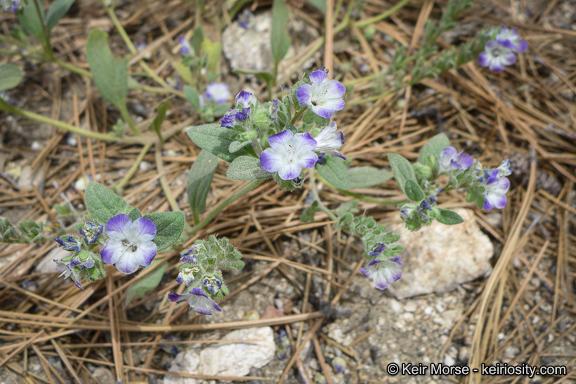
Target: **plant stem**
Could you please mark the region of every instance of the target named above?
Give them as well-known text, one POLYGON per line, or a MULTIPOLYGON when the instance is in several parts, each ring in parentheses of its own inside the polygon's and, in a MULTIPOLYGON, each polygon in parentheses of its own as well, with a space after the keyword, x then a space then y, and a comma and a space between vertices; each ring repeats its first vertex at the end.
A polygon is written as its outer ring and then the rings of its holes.
POLYGON ((141 136, 141 133, 134 123, 127 109, 126 104, 123 105, 118 107, 122 116, 136 136, 141 136))
POLYGON ((309 108, 305 107, 301 109, 300 109, 293 118, 290 124, 294 125, 293 124, 304 114, 304 112, 309 108))
POLYGON ((318 207, 323 211, 329 216, 331 220, 338 221, 338 219, 336 215, 323 204, 319 196, 319 195, 316 184, 314 171, 313 167, 308 170, 309 177, 309 181, 312 193, 314 197, 318 204, 318 207))
POLYGON ((155 158, 157 171, 160 176, 160 180, 161 186, 163 190, 167 200, 173 212, 175 212, 180 210, 178 205, 171 191, 165 174, 164 169, 162 158, 162 148, 160 143, 156 143, 155 154, 155 158))
POLYGON ((152 142, 146 144, 140 153, 132 166, 128 172, 122 180, 118 185, 120 189, 124 188, 135 173, 137 170, 140 164, 143 160, 145 156, 153 144, 152 142))
POLYGON ((0 109, 26 118, 32 120, 51 125, 79 135, 95 139, 111 142, 118 142, 131 143, 144 144, 149 142, 149 139, 141 138, 129 138, 115 137, 111 135, 85 130, 58 120, 54 119, 28 111, 17 108, 0 99, 0 109))
POLYGON ((93 78, 93 76, 91 72, 87 71, 67 62, 61 60, 54 57, 50 60, 60 66, 82 76, 89 78, 93 78))
MULTIPOLYGON (((137 54, 137 50, 131 40, 124 28, 115 14, 113 7, 106 6, 105 8, 113 23, 122 37, 125 43, 132 54, 137 54)), ((152 70, 142 59, 139 62, 140 65, 149 76, 164 88, 169 88, 168 84, 155 73, 152 70)))
POLYGON ((245 195, 256 188, 261 184, 267 180, 265 179, 258 179, 254 180, 239 190, 232 195, 221 203, 215 208, 201 221, 196 225, 189 231, 188 230, 187 235, 192 236, 194 235, 203 228, 207 225, 225 208, 231 203, 241 197, 245 195))

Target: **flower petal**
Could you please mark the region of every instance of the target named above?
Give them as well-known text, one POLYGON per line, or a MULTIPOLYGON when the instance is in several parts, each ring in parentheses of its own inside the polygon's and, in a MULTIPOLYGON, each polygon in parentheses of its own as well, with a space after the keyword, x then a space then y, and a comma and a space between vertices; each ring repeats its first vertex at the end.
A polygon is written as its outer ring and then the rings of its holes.
POLYGON ((271 147, 275 149, 283 149, 287 147, 290 141, 294 136, 293 132, 288 129, 269 137, 268 141, 271 147))
POLYGON ((311 82, 316 86, 320 85, 323 82, 328 79, 328 77, 327 73, 322 70, 317 70, 312 72, 311 72, 309 76, 311 82))
POLYGON ((124 214, 119 214, 109 219, 106 224, 105 229, 106 235, 111 239, 119 241, 123 240, 127 237, 127 233, 132 223, 132 221, 128 215, 124 214))
POLYGON ((299 176, 301 172, 301 168, 298 164, 294 163, 291 163, 287 164, 282 164, 282 167, 278 170, 278 174, 282 180, 291 180, 299 176))
POLYGON ((133 273, 137 270, 140 265, 144 267, 149 266, 152 261, 155 257, 157 253, 157 248, 156 244, 150 241, 138 245, 138 246, 135 252, 125 252, 119 259, 116 264, 117 269, 121 272, 127 274, 133 273))
POLYGON ((101 257, 103 262, 109 264, 113 264, 117 263, 120 258, 126 250, 126 246, 122 244, 121 240, 117 240, 110 238, 106 243, 100 252, 101 257))
POLYGON ((132 233, 132 235, 138 239, 138 241, 152 241, 156 236, 157 232, 157 228, 153 221, 149 219, 144 217, 140 217, 135 220, 132 224, 130 229, 132 233))
POLYGON ((331 80, 329 83, 327 94, 329 94, 333 98, 340 98, 344 95, 346 91, 346 87, 338 81, 336 80, 331 80))
POLYGON ((306 106, 311 106, 311 98, 312 86, 309 84, 303 84, 298 88, 296 93, 298 101, 301 105, 306 106))
POLYGON ((262 152, 260 156, 260 164, 263 169, 268 172, 273 173, 278 171, 282 167, 284 163, 283 158, 279 152, 273 149, 269 148, 262 152))

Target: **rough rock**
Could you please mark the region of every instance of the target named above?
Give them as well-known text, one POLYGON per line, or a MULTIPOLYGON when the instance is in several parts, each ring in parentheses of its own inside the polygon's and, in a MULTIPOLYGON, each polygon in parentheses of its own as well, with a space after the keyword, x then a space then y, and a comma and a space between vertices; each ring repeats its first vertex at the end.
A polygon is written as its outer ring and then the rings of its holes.
POLYGON ((100 384, 113 384, 116 382, 114 378, 114 376, 110 370, 105 368, 99 367, 97 367, 92 374, 95 379, 97 379, 100 384))
POLYGON ((404 262, 402 278, 387 289, 398 299, 433 293, 444 293, 453 290, 461 284, 490 274, 492 270, 489 260, 493 255, 493 245, 488 236, 481 232, 475 218, 472 210, 463 209, 454 210, 461 215, 464 221, 461 225, 447 226, 436 222, 415 232, 411 232, 405 229, 402 223, 393 224, 388 227, 401 235, 400 245, 406 247, 401 255, 404 262))
MULTIPOLYGON (((242 69, 258 71, 272 71, 274 62, 271 51, 271 11, 266 11, 255 14, 254 21, 254 26, 248 29, 241 28, 238 22, 233 22, 230 27, 227 27, 222 34, 222 46, 225 57, 230 61, 230 65, 232 69, 242 69)), ((317 31, 313 28, 307 28, 302 21, 293 18, 289 23, 288 32, 291 37, 294 31, 298 37, 299 47, 302 49, 313 40, 318 37, 317 31)), ((295 56, 295 49, 291 45, 284 60, 288 60, 295 56)))
MULTIPOLYGON (((274 353, 276 348, 272 328, 268 327, 242 329, 231 332, 221 339, 226 340, 259 340, 255 342, 220 344, 199 350, 192 348, 178 354, 170 367, 169 371, 183 373, 209 375, 236 376, 244 376, 249 374, 252 367, 260 368, 269 363, 274 357, 274 353)), ((198 384, 196 379, 173 376, 165 376, 163 384, 198 384)))
POLYGON ((35 267, 34 270, 35 272, 44 273, 52 273, 57 271, 56 264, 53 260, 56 259, 60 260, 65 257, 70 255, 70 253, 62 248, 56 247, 49 252, 35 267))

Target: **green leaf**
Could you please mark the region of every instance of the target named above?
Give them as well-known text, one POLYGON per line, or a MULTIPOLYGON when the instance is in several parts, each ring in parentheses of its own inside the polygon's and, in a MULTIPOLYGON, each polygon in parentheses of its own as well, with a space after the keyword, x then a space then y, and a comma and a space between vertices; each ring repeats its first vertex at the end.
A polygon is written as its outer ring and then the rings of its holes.
POLYGON ((326 14, 327 9, 326 0, 308 0, 308 3, 312 5, 324 14, 326 14))
POLYGON ((185 85, 183 90, 187 99, 194 108, 198 111, 200 110, 200 102, 198 92, 192 87, 188 85, 185 85))
POLYGON ((199 56, 202 43, 204 40, 204 35, 203 30, 201 25, 199 25, 195 30, 191 39, 190 42, 191 45, 194 49, 196 56, 199 56))
POLYGON ((158 253, 159 252, 166 249, 175 243, 179 238, 184 228, 185 221, 185 217, 184 213, 178 211, 176 212, 160 212, 144 215, 144 217, 153 221, 157 229, 157 233, 153 241, 157 246, 158 253))
POLYGON ((56 0, 49 9, 46 20, 46 26, 50 32, 57 24, 60 20, 68 11, 74 2, 76 0, 56 0))
POLYGON ((251 141, 239 142, 241 141, 235 141, 231 143, 229 147, 229 151, 230 153, 234 153, 251 144, 251 141))
POLYGON ((275 81, 274 76, 272 73, 265 71, 250 70, 244 69, 236 69, 235 68, 234 73, 240 74, 251 75, 263 81, 268 85, 273 85, 275 81))
POLYGON ((371 187, 382 183, 393 178, 393 175, 389 172, 385 170, 379 170, 373 167, 364 166, 362 167, 357 167, 348 169, 348 173, 350 180, 350 189, 371 187))
POLYGON ((230 165, 227 171, 227 177, 231 179, 240 180, 251 180, 258 179, 269 178, 273 177, 273 174, 266 171, 260 166, 260 160, 256 158, 248 156, 242 156, 235 158, 230 165))
POLYGON ((314 222, 315 220, 314 216, 318 209, 319 204, 317 200, 315 200, 310 206, 305 209, 300 218, 300 221, 305 222, 314 222))
POLYGON ((272 8, 272 21, 271 40, 272 54, 276 64, 284 58, 291 44, 291 40, 287 32, 287 24, 290 16, 289 11, 285 4, 285 0, 274 0, 272 8))
POLYGON ((11 89, 17 87, 23 78, 23 74, 22 70, 18 67, 14 65, 10 64, 2 64, 0 67, 0 91, 11 89))
POLYGON ((127 60, 116 60, 112 54, 108 46, 108 35, 104 32, 100 30, 92 30, 88 38, 86 49, 86 56, 96 85, 101 94, 106 100, 120 108, 124 107, 127 94, 128 83, 127 64, 127 60))
POLYGON ((219 159, 207 150, 202 150, 197 157, 192 166, 188 175, 187 188, 188 200, 191 208, 196 217, 200 213, 205 210, 206 202, 212 180, 216 170, 219 159))
POLYGON ((133 208, 119 196, 101 184, 94 182, 90 182, 87 187, 85 193, 86 206, 91 216, 100 224, 105 225, 110 218, 119 214, 129 214, 133 208))
POLYGON ((439 133, 441 134, 436 135, 429 140, 422 148, 418 158, 418 162, 424 164, 425 160, 429 155, 433 155, 438 157, 441 150, 451 145, 448 137, 443 133, 439 133))
POLYGON ((219 42, 212 42, 209 38, 205 38, 201 45, 202 51, 208 55, 208 67, 209 71, 213 72, 217 72, 217 67, 221 57, 222 53, 222 44, 219 42))
POLYGON ((128 215, 132 221, 136 220, 138 218, 142 217, 141 211, 137 208, 133 208, 128 214, 128 215))
POLYGON ((409 179, 407 179, 405 185, 405 191, 406 195, 410 200, 418 202, 422 201, 425 197, 424 193, 418 183, 413 180, 409 179))
POLYGON ((35 6, 34 1, 31 0, 24 3, 25 4, 22 10, 18 16, 20 23, 24 28, 27 33, 35 37, 42 43, 44 36, 44 31, 42 26, 45 24, 45 15, 44 11, 42 7, 40 7, 40 14, 35 6))
MULTIPOLYGON (((125 305, 128 305, 132 299, 136 296, 144 297, 147 292, 156 288, 160 283, 168 263, 164 262, 159 266, 145 276, 133 283, 128 289, 126 294, 125 305)), ((143 271, 147 270, 154 266, 158 261, 154 260, 149 267, 146 267, 143 271)))
POLYGON ((406 194, 405 187, 406 180, 411 180, 416 181, 415 173, 409 161, 402 156, 397 154, 391 153, 387 155, 395 178, 402 191, 406 194))
POLYGON ((150 127, 150 130, 158 133, 159 134, 161 130, 161 126, 163 122, 165 119, 167 110, 171 102, 170 100, 167 101, 161 104, 156 108, 157 114, 150 127))
POLYGON ((187 130, 187 133, 190 138, 197 146, 210 152, 216 156, 226 161, 231 162, 239 156, 248 155, 248 152, 244 149, 233 154, 229 153, 229 146, 235 140, 232 140, 232 131, 219 125, 217 122, 213 124, 206 124, 192 127, 187 130))
POLYGON ((342 159, 330 155, 326 155, 322 164, 316 164, 316 168, 320 175, 329 183, 335 187, 344 190, 350 189, 350 179, 348 174, 347 169, 342 159))
POLYGON ((462 223, 464 221, 462 217, 457 213, 453 211, 445 209, 439 208, 437 208, 439 214, 437 218, 438 222, 439 222, 446 225, 453 225, 462 223))
POLYGON ((182 79, 185 83, 192 84, 194 84, 194 82, 191 71, 189 65, 188 67, 184 61, 185 60, 172 60, 171 62, 172 66, 177 73, 182 79))

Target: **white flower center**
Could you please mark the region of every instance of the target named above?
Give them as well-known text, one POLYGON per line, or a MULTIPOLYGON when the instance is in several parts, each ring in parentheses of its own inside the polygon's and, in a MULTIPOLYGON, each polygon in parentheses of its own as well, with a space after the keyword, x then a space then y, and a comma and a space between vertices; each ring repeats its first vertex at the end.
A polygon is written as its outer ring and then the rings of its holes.
POLYGON ((136 252, 138 248, 138 245, 134 242, 127 240, 129 239, 125 239, 123 240, 122 241, 122 245, 129 249, 132 252, 136 252))

